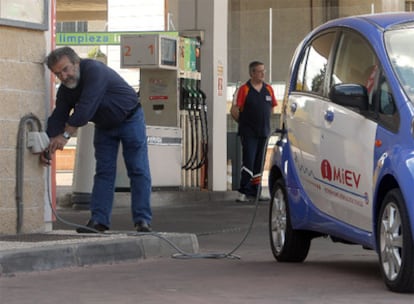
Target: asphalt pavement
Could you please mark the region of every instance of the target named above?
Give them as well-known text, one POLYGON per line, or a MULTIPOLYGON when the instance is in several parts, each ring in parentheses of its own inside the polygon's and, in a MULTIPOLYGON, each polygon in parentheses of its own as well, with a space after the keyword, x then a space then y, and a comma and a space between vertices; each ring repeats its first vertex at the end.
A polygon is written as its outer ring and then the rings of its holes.
MULTIPOLYGON (((130 192, 116 192, 110 231, 100 234, 79 234, 75 232, 76 225, 82 225, 86 223, 89 217, 89 210, 80 208, 74 209, 70 202, 71 188, 66 186, 57 188, 57 219, 54 223, 52 231, 45 233, 38 233, 15 235, 0 235, 0 275, 8 275, 19 272, 41 271, 71 267, 79 267, 97 264, 110 264, 122 261, 131 261, 143 259, 170 257, 174 255, 190 256, 200 254, 199 250, 198 237, 203 236, 234 231, 248 231, 249 227, 266 225, 265 220, 268 208, 268 202, 260 202, 256 207, 255 202, 243 203, 236 202, 237 192, 233 191, 216 192, 195 190, 187 191, 153 191, 151 200, 153 213, 152 227, 155 232, 148 234, 136 233, 133 228, 130 210, 130 192), (257 214, 260 214, 260 220, 256 220, 257 214)), ((267 196, 268 190, 263 188, 263 193, 267 196)))
MULTIPOLYGON (((305 263, 277 263, 273 257, 270 249, 267 223, 269 202, 261 202, 256 206, 252 203, 236 203, 237 192, 180 191, 176 192, 154 192, 152 197, 153 207, 153 227, 158 235, 133 235, 128 193, 117 193, 112 218, 111 235, 84 236, 74 233, 74 227, 60 221, 55 223, 52 235, 42 234, 32 236, 33 242, 23 238, 16 242, 0 242, 0 264, 3 268, 0 274, 0 303, 18 304, 29 303, 139 303, 200 303, 240 303, 344 304, 349 303, 386 304, 390 303, 413 304, 413 294, 396 294, 388 291, 382 281, 376 253, 360 247, 331 242, 328 238, 313 239, 310 251, 305 263), (178 247, 186 249, 189 259, 170 258, 179 254, 178 247), (14 249, 3 249, 6 243, 13 243, 14 249), (239 258, 191 258, 196 257, 224 257, 241 257, 239 258), (158 236, 167 236, 172 241, 158 239, 158 236), (59 236, 62 240, 52 239, 59 236), (54 269, 54 271, 36 271, 54 269)), ((78 224, 85 223, 89 215, 88 210, 75 210, 63 204, 58 207, 58 213, 65 221, 78 224)))

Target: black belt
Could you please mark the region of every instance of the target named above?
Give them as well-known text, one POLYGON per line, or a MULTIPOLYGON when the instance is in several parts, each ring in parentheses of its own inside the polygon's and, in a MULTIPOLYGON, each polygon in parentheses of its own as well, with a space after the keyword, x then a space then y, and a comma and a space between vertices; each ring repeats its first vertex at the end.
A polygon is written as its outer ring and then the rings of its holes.
POLYGON ((130 119, 136 112, 141 106, 141 103, 138 103, 130 112, 127 116, 126 119, 130 119))

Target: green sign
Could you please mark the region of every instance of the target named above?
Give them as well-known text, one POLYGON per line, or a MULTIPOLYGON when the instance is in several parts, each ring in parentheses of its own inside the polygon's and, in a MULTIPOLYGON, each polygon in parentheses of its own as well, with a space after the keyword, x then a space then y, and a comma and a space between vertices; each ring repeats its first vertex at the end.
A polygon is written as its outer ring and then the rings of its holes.
POLYGON ((79 45, 120 45, 120 39, 121 35, 138 34, 142 35, 149 34, 156 34, 172 36, 178 36, 178 32, 86 32, 82 33, 56 33, 56 45, 72 45, 70 46, 79 45))

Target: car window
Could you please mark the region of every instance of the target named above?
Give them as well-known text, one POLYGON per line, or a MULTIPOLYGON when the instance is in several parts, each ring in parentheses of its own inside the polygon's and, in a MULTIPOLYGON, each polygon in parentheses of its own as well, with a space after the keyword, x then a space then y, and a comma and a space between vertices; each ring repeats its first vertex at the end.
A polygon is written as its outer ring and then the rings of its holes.
POLYGON ((379 112, 386 115, 390 115, 394 114, 395 110, 395 106, 393 100, 392 94, 388 85, 385 81, 379 85, 379 112))
MULTIPOLYGON (((358 84, 365 87, 368 95, 368 112, 360 113, 368 118, 377 122, 389 130, 396 132, 399 127, 400 120, 392 92, 383 74, 378 58, 369 44, 364 38, 357 33, 349 31, 343 31, 340 36, 333 64, 330 87, 340 84, 358 84)), ((353 109, 357 110, 359 108, 355 107, 353 109)))
POLYGON ((414 38, 414 32, 412 26, 405 26, 395 30, 386 31, 384 35, 386 45, 386 49, 392 65, 403 88, 410 99, 410 100, 414 102, 414 67, 413 63, 414 55, 414 46, 412 42, 414 38))
POLYGON ((376 114, 372 116, 380 124, 386 128, 394 132, 398 131, 400 124, 400 118, 392 92, 388 83, 386 79, 382 73, 381 73, 375 90, 373 96, 374 96, 373 101, 375 112, 376 114))
MULTIPOLYGON (((332 68, 328 70, 332 71, 330 76, 327 73, 329 58, 336 35, 336 32, 329 32, 316 37, 304 50, 299 66, 296 81, 296 91, 300 91, 325 96, 324 90, 327 76, 331 78, 329 85, 330 87, 340 84, 358 84, 364 86, 368 94, 368 112, 360 113, 372 120, 376 121, 388 129, 394 132, 398 130, 400 122, 399 114, 390 88, 382 73, 378 58, 369 44, 362 36, 355 32, 347 31, 343 31, 339 37, 332 68)), ((353 107, 356 111, 359 107, 353 107)))
POLYGON ((316 93, 321 95, 323 92, 324 85, 329 55, 336 34, 332 32, 317 37, 306 49, 299 67, 296 85, 296 90, 300 91, 316 93))
POLYGON ((370 98, 369 103, 372 106, 372 93, 379 70, 377 57, 366 40, 362 38, 359 34, 352 32, 345 31, 343 32, 339 41, 338 47, 334 61, 333 72, 331 79, 331 86, 339 84, 359 84, 366 87, 370 98))

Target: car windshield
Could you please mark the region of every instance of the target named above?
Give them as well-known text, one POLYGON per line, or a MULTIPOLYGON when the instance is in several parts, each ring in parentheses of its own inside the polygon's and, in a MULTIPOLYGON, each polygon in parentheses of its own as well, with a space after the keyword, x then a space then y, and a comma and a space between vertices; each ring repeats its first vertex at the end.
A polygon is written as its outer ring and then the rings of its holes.
POLYGON ((414 27, 406 27, 388 31, 385 34, 385 40, 387 52, 396 74, 401 84, 411 101, 414 101, 414 31, 414 27))

